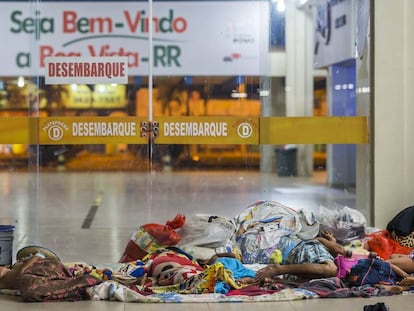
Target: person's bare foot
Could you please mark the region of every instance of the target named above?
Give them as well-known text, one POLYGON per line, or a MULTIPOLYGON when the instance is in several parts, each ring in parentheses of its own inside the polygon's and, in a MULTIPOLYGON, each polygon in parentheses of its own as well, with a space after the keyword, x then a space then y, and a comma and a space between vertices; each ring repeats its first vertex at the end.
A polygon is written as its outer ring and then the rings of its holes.
POLYGON ((379 285, 375 285, 375 287, 382 288, 394 294, 401 294, 404 290, 404 288, 400 286, 396 285, 387 285, 377 284, 379 285))
POLYGON ((398 284, 402 286, 413 286, 414 284, 414 276, 408 276, 401 280, 398 284))

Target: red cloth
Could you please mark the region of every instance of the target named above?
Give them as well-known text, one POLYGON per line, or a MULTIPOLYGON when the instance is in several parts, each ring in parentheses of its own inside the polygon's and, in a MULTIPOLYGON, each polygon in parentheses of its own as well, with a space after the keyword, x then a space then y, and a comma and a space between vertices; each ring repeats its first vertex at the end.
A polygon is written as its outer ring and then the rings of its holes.
POLYGON ((180 241, 181 237, 175 230, 182 227, 185 223, 186 217, 182 214, 177 214, 173 220, 167 221, 165 225, 151 223, 140 226, 137 231, 136 230, 128 242, 122 255, 119 261, 121 263, 129 262, 142 259, 149 253, 153 253, 159 249, 175 245, 180 241))
POLYGON ((282 289, 286 288, 283 284, 279 284, 281 288, 277 289, 263 289, 256 285, 252 285, 239 289, 232 289, 225 295, 230 296, 242 295, 245 296, 255 296, 267 294, 271 294, 279 291, 282 289))
POLYGON ((393 239, 389 231, 383 230, 367 235, 367 241, 370 251, 376 252, 378 256, 385 260, 389 259, 392 254, 409 254, 412 249, 403 246, 393 239))

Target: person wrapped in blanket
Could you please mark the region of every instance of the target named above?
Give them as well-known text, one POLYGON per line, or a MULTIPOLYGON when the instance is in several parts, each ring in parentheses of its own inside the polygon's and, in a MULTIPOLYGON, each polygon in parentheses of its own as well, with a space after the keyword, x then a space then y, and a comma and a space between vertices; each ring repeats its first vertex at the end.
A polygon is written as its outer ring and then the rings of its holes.
POLYGON ((147 259, 149 263, 149 267, 148 276, 152 278, 152 291, 157 293, 171 291, 182 293, 219 293, 226 294, 231 288, 238 289, 249 283, 255 282, 255 272, 244 267, 241 262, 235 255, 230 253, 218 254, 206 261, 197 261, 188 254, 178 248, 170 247, 149 255, 147 259))
POLYGON ((63 301, 70 301, 89 300, 90 298, 87 289, 100 283, 102 281, 92 275, 85 274, 77 276, 73 276, 69 270, 54 253, 45 248, 39 247, 25 247, 17 253, 18 260, 12 267, 0 266, 0 289, 18 290, 23 301, 28 302, 63 301))

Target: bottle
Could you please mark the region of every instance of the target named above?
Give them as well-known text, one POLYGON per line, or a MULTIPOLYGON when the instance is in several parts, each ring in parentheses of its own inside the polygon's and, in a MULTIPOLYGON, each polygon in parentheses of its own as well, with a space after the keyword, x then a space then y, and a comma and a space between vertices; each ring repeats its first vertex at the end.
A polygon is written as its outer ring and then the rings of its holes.
POLYGON ((377 253, 372 251, 370 253, 369 251, 369 256, 367 256, 371 259, 373 259, 377 257, 377 253))

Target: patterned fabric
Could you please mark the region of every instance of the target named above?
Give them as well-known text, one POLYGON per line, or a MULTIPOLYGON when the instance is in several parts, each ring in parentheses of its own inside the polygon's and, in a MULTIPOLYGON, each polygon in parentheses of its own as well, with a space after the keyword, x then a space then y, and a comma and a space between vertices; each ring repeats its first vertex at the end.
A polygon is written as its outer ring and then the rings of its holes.
POLYGON ((164 246, 160 243, 149 233, 142 227, 141 227, 131 236, 131 241, 135 242, 141 249, 147 251, 145 252, 151 253, 155 252, 160 249, 164 248, 164 246))
POLYGON ((260 263, 263 264, 272 263, 271 257, 274 251, 276 251, 281 238, 285 236, 295 236, 301 229, 301 225, 299 215, 295 210, 278 202, 272 201, 258 201, 251 205, 242 213, 235 218, 238 229, 236 236, 236 240, 239 244, 242 252, 242 262, 246 264, 260 263))
POLYGON ((393 239, 395 240, 401 245, 408 248, 414 248, 414 231, 409 234, 404 236, 400 236, 395 233, 395 231, 392 231, 391 234, 393 239))
POLYGON ((298 244, 289 254, 286 260, 286 264, 290 264, 313 263, 325 263, 331 261, 333 262, 334 260, 333 256, 329 253, 328 249, 324 246, 317 240, 311 240, 309 241, 304 241, 298 244))
POLYGON ((153 280, 153 284, 164 286, 178 284, 185 282, 188 279, 203 272, 203 268, 195 261, 184 255, 171 250, 166 250, 159 253, 153 254, 149 256, 150 266, 148 274, 153 280))
POLYGON ((215 263, 219 262, 223 264, 226 269, 231 271, 233 276, 235 280, 243 278, 248 277, 254 278, 256 276, 256 272, 252 270, 245 267, 239 260, 235 258, 226 257, 216 258, 215 263))
POLYGON ((359 297, 365 297, 365 298, 377 296, 389 296, 393 293, 380 287, 375 287, 368 285, 361 286, 348 288, 344 284, 339 278, 335 277, 330 278, 320 279, 314 279, 301 285, 300 284, 300 288, 309 290, 317 293, 319 297, 324 298, 336 298, 359 297))
POLYGON ((220 262, 217 262, 207 268, 204 273, 204 280, 206 281, 200 284, 200 292, 215 293, 221 293, 225 294, 232 288, 236 289, 240 289, 242 286, 238 284, 235 280, 233 275, 231 271, 226 269, 224 265, 220 262))
POLYGON ((89 287, 99 284, 100 280, 90 275, 82 275, 78 277, 73 277, 68 269, 59 261, 53 258, 44 258, 39 260, 25 270, 19 282, 19 290, 23 301, 28 302, 59 301, 74 301, 90 299, 85 290, 89 287))

